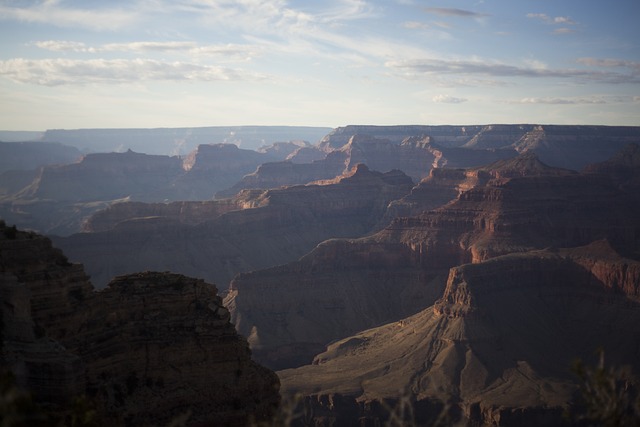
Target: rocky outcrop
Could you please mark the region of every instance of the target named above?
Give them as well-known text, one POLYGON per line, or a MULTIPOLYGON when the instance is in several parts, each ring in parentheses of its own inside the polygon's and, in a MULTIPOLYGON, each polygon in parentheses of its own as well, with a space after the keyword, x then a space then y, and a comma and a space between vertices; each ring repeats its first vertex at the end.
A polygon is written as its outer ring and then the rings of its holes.
POLYGON ((19 231, 14 227, 8 227, 3 221, 0 225, 0 270, 26 288, 32 313, 32 320, 38 329, 46 328, 47 335, 57 340, 67 334, 69 324, 73 323, 74 313, 78 306, 91 295, 93 288, 81 265, 69 263, 68 259, 60 250, 53 247, 50 239, 33 233, 19 231))
POLYGON ((69 263, 59 250, 53 248, 49 240, 33 233, 26 233, 0 224, 0 294, 2 300, 0 362, 16 376, 18 385, 33 393, 37 402, 44 404, 52 411, 63 411, 77 395, 86 394, 97 410, 101 421, 109 425, 165 425, 178 416, 186 416, 192 425, 244 426, 252 419, 258 421, 269 418, 279 403, 278 380, 274 373, 253 362, 246 340, 237 334, 214 286, 201 280, 170 273, 140 273, 116 278, 105 291, 94 293, 81 266, 69 263))
POLYGON ((246 341, 238 336, 229 320, 229 313, 222 305, 214 287, 201 280, 168 273, 140 273, 116 278, 86 306, 76 334, 65 341, 69 349, 80 356, 85 363, 88 393, 96 398, 107 417, 115 422, 130 425, 154 424, 163 426, 175 417, 189 413, 189 424, 216 425, 245 425, 252 416, 256 421, 268 419, 279 403, 278 380, 274 373, 253 362, 246 341))
POLYGON ((250 209, 235 210, 204 222, 193 225, 178 222, 168 217, 139 218, 134 221, 123 221, 115 228, 105 232, 76 234, 65 238, 54 238, 55 243, 73 260, 84 264, 96 286, 103 288, 111 277, 132 272, 150 270, 171 271, 202 278, 213 283, 228 283, 237 273, 260 269, 282 264, 298 259, 324 240, 334 237, 359 237, 369 232, 380 220, 389 202, 407 193, 412 186, 411 179, 397 170, 384 174, 370 170, 361 165, 331 185, 309 185, 262 191, 247 191, 239 195, 242 206, 250 209))
POLYGON ((403 199, 413 203, 412 210, 429 205, 433 194, 443 194, 443 201, 456 190, 458 197, 443 206, 412 217, 400 217, 376 234, 354 240, 328 240, 302 259, 285 266, 238 276, 232 283, 226 300, 234 322, 242 333, 247 334, 259 360, 270 366, 279 367, 309 359, 312 349, 348 334, 357 328, 370 327, 406 316, 434 303, 442 289, 448 269, 461 264, 481 262, 497 256, 551 247, 576 247, 604 238, 623 255, 633 257, 638 255, 640 204, 639 193, 604 175, 586 174, 545 166, 533 153, 524 153, 516 158, 498 162, 486 167, 437 173, 403 199), (267 292, 274 302, 265 310, 262 297, 267 292), (318 318, 331 319, 317 323, 318 318), (344 296, 334 300, 334 295, 344 296))
MULTIPOLYGON (((639 280, 640 262, 620 257, 605 241, 591 246, 571 249, 537 251, 503 256, 479 263, 452 268, 442 298, 434 305, 413 316, 336 341, 309 366, 279 372, 285 393, 300 392, 306 395, 323 396, 342 395, 343 406, 348 406, 349 400, 360 407, 372 407, 385 399, 408 400, 419 418, 428 418, 433 407, 429 402, 439 401, 459 409, 449 412, 477 425, 561 425, 563 411, 571 405, 577 381, 570 373, 571 362, 577 358, 593 362, 596 349, 602 348, 611 364, 639 367, 637 357, 640 308, 636 286, 629 285, 639 280)), ((313 398, 311 402, 322 402, 324 398, 313 398)))

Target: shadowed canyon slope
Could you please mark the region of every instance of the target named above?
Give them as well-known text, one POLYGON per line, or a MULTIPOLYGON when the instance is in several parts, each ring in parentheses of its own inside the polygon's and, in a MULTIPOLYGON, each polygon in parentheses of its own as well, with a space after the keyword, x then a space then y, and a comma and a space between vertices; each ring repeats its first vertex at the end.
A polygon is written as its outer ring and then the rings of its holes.
POLYGON ((85 394, 95 406, 105 425, 166 425, 175 417, 189 413, 189 423, 215 423, 219 425, 244 425, 251 416, 258 420, 270 416, 278 402, 278 380, 274 373, 252 362, 246 340, 237 334, 214 286, 201 280, 170 273, 141 273, 115 278, 105 290, 95 293, 80 265, 70 264, 60 251, 52 247, 50 240, 32 233, 20 232, 3 224, 0 228, 0 294, 2 298, 2 342, 0 362, 16 375, 18 385, 33 393, 37 402, 50 405, 51 411, 68 406, 74 397, 85 394))
MULTIPOLYGON (((502 256, 479 263, 452 268, 442 297, 432 306, 410 317, 345 338, 329 345, 326 352, 317 355, 312 365, 279 372, 285 393, 300 392, 306 395, 340 395, 362 402, 398 398, 400 390, 417 402, 435 400, 449 403, 461 411, 457 415, 483 425, 562 425, 562 413, 576 390, 576 379, 570 373, 571 363, 578 357, 593 362, 597 348, 603 349, 611 364, 638 366, 640 306, 640 262, 622 258, 603 240, 590 246, 571 249, 536 251, 502 256)), ((332 413, 330 407, 320 399, 314 400, 318 412, 332 413)), ((417 414, 425 419, 429 414, 417 414)))
MULTIPOLYGON (((331 240, 325 242, 299 261, 280 267, 239 275, 232 283, 225 302, 239 331, 248 337, 258 359, 269 366, 278 368, 310 361, 313 351, 331 341, 363 329, 405 317, 433 304, 444 288, 449 268, 471 262, 480 262, 497 256, 551 247, 570 247, 586 245, 596 240, 606 239, 623 255, 637 258, 640 250, 640 201, 638 189, 627 182, 603 173, 578 173, 546 166, 529 152, 514 159, 498 162, 486 167, 457 172, 450 188, 460 192, 457 198, 444 206, 413 217, 396 218, 391 224, 374 235, 355 240, 331 240), (268 306, 263 300, 268 295, 268 306)), ((637 147, 631 146, 626 154, 637 157, 637 147)), ((414 191, 412 197, 429 196, 429 190, 419 193, 414 191)), ((431 181, 425 180, 421 185, 427 189, 431 181)))
MULTIPOLYGON (((250 208, 210 216, 202 215, 194 208, 194 216, 200 219, 181 219, 170 212, 175 205, 153 206, 161 209, 151 216, 143 204, 139 214, 134 205, 112 208, 117 213, 132 208, 130 219, 109 220, 117 225, 112 229, 94 233, 81 233, 53 240, 74 261, 83 263, 97 287, 102 287, 115 275, 147 270, 172 271, 197 277, 225 286, 238 272, 255 270, 296 260, 324 240, 334 237, 359 237, 370 231, 381 219, 389 202, 407 194, 412 186, 411 180, 401 172, 394 171, 383 174, 359 165, 333 183, 325 185, 309 185, 243 193, 238 196, 238 205, 250 208)), ((193 202, 192 206, 202 206, 202 202, 193 202)), ((221 202, 213 201, 208 204, 218 206, 221 202)))

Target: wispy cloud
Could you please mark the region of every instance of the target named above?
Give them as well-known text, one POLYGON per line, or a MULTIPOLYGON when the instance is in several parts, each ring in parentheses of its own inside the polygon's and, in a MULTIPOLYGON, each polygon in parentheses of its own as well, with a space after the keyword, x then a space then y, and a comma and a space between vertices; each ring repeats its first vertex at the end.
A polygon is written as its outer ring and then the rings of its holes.
POLYGON ((445 94, 441 94, 437 95, 432 98, 433 102, 438 103, 442 103, 459 104, 468 101, 468 99, 464 98, 455 97, 445 94))
POLYGON ((629 83, 636 84, 640 83, 640 75, 634 73, 626 74, 606 71, 578 69, 557 69, 540 67, 534 64, 527 66, 518 66, 502 63, 477 60, 446 60, 429 58, 425 59, 389 61, 385 64, 388 68, 396 70, 401 76, 411 79, 423 77, 431 77, 445 74, 458 75, 480 75, 496 77, 558 78, 565 79, 572 79, 578 82, 595 82, 616 84, 621 83, 629 83))
POLYGON ((556 28, 552 32, 552 34, 557 35, 562 35, 571 34, 576 32, 576 30, 567 26, 577 26, 577 22, 567 16, 557 16, 553 17, 543 13, 529 13, 525 16, 528 18, 540 21, 548 25, 560 26, 562 27, 556 28))
POLYGON ((640 73, 640 62, 628 61, 629 60, 611 59, 609 58, 605 59, 586 57, 584 58, 578 58, 577 61, 579 63, 587 66, 598 67, 608 67, 629 68, 633 70, 637 73, 640 73))
POLYGON ((82 28, 100 31, 107 30, 113 31, 132 25, 137 22, 140 16, 136 11, 120 8, 108 7, 93 9, 87 9, 64 6, 60 0, 43 0, 25 5, 21 2, 14 6, 0 5, 0 20, 6 21, 10 20, 51 25, 61 27, 71 27, 82 28))
POLYGON ((627 95, 626 96, 616 95, 591 95, 593 96, 573 97, 527 97, 517 100, 509 101, 509 103, 516 104, 534 104, 557 105, 579 105, 602 104, 610 104, 631 103, 638 102, 640 97, 627 95))
POLYGON ((457 17, 470 18, 481 18, 489 16, 488 14, 475 12, 467 10, 460 9, 454 8, 437 8, 431 7, 423 9, 428 13, 443 16, 457 17))
POLYGON ((527 13, 527 18, 539 20, 547 24, 564 25, 574 25, 577 23, 570 18, 566 16, 561 16, 551 17, 546 14, 542 13, 527 13))
POLYGON ((103 59, 81 60, 59 59, 43 59, 33 60, 20 58, 0 61, 0 75, 17 82, 49 86, 53 86, 73 84, 110 83, 127 83, 145 81, 201 81, 257 80, 266 79, 264 75, 241 70, 223 67, 182 62, 168 62, 146 59, 125 60, 121 59, 109 60, 103 59))
POLYGON ((111 43, 93 46, 90 46, 82 42, 59 40, 48 40, 31 43, 40 48, 55 52, 76 52, 89 53, 112 52, 121 52, 138 54, 158 52, 181 53, 193 56, 214 56, 219 58, 223 58, 237 60, 247 60, 258 55, 260 49, 256 46, 250 45, 229 44, 211 45, 200 45, 193 41, 166 41, 162 42, 150 41, 137 41, 125 43, 111 43))
POLYGON ((548 98, 550 97, 543 98, 539 98, 531 97, 529 98, 523 98, 518 101, 512 102, 518 104, 537 104, 560 105, 590 104, 604 104, 607 102, 602 99, 596 98, 548 98))

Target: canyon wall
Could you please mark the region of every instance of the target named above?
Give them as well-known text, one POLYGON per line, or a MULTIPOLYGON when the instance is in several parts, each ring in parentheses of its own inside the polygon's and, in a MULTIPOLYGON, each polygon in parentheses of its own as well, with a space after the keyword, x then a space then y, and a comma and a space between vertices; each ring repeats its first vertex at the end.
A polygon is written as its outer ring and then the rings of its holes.
MULTIPOLYGON (((381 219, 389 202, 403 196, 413 187, 411 180, 400 172, 378 173, 360 165, 330 185, 294 186, 280 189, 244 192, 237 196, 238 204, 248 209, 234 210, 194 224, 190 219, 178 219, 173 215, 146 217, 144 211, 132 214, 132 220, 120 221, 116 228, 94 233, 81 233, 66 237, 57 237, 53 240, 73 261, 83 263, 96 286, 102 288, 116 275, 148 270, 171 271, 202 278, 225 287, 235 274, 282 264, 298 259, 322 241, 334 237, 357 237, 368 233, 381 219)), ((194 217, 201 218, 194 208, 194 217)))
POLYGON ((118 277, 103 291, 95 293, 81 265, 69 263, 65 256, 51 245, 50 240, 36 234, 23 232, 2 223, 0 227, 0 290, 2 309, 0 360, 4 369, 9 369, 16 377, 16 385, 32 393, 36 402, 45 406, 50 416, 65 416, 74 398, 84 395, 97 411, 97 421, 110 425, 166 425, 177 417, 186 416, 192 425, 244 425, 251 419, 258 421, 268 419, 279 404, 279 382, 275 374, 252 361, 247 341, 237 334, 214 286, 201 280, 170 273, 141 273, 118 277))
POLYGON ((302 259, 287 265, 237 276, 232 283, 225 301, 239 330, 248 337, 257 358, 267 365, 279 368, 309 360, 314 349, 355 331, 405 317, 434 303, 442 290, 448 269, 460 264, 477 263, 502 255, 525 252, 548 247, 573 247, 586 245, 596 240, 607 239, 617 252, 626 256, 637 257, 640 240, 640 200, 635 189, 604 174, 583 174, 543 165, 533 153, 525 153, 513 159, 499 161, 485 167, 453 172, 444 179, 427 179, 402 200, 411 199, 416 206, 429 206, 432 193, 447 188, 446 197, 458 191, 458 196, 448 204, 412 217, 398 217, 377 233, 358 239, 325 241, 302 259))
POLYGON ((479 425, 564 425, 563 412, 571 409, 577 386, 577 378, 571 374, 570 366, 576 358, 595 364, 598 347, 604 350, 608 363, 618 366, 629 365, 638 370, 640 303, 637 284, 640 277, 640 262, 620 257, 604 240, 588 246, 571 249, 534 251, 497 257, 487 261, 452 268, 443 294, 434 305, 413 316, 341 339, 329 345, 324 353, 318 354, 311 365, 279 372, 285 394, 302 392, 324 417, 325 426, 331 421, 344 422, 350 418, 383 419, 389 415, 380 404, 407 399, 418 421, 433 419, 446 407, 449 416, 479 425), (331 410, 330 402, 335 395, 349 411, 331 410))

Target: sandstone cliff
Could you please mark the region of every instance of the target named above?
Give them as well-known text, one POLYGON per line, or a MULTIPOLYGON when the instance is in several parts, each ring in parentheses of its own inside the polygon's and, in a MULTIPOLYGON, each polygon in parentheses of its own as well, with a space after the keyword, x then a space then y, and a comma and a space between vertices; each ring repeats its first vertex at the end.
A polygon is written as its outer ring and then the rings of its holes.
POLYGON ((80 265, 70 264, 60 251, 52 247, 50 240, 38 235, 19 231, 2 223, 0 227, 0 294, 2 300, 0 362, 17 376, 17 385, 33 393, 36 400, 54 412, 66 409, 74 397, 85 393, 98 411, 100 419, 107 425, 165 425, 178 415, 188 415, 190 425, 245 425, 250 418, 260 420, 270 417, 279 401, 278 380, 274 373, 252 362, 247 341, 236 333, 215 287, 201 280, 168 273, 140 273, 116 278, 103 292, 94 292, 80 265))
POLYGON ((309 366, 279 372, 285 393, 300 392, 306 395, 325 396, 311 399, 312 404, 329 419, 345 420, 344 415, 332 410, 327 403, 332 395, 340 393, 344 406, 356 407, 349 416, 377 418, 383 416, 382 411, 372 412, 373 402, 385 399, 397 400, 401 394, 413 403, 418 420, 430 419, 429 409, 439 408, 428 402, 439 401, 450 404, 450 414, 479 425, 500 425, 509 426, 562 424, 562 411, 569 406, 576 388, 576 380, 570 373, 571 362, 577 357, 593 362, 596 349, 603 348, 610 363, 621 365, 631 364, 638 373, 640 302, 637 283, 640 278, 640 262, 622 258, 604 241, 591 246, 573 249, 547 250, 507 255, 479 263, 452 268, 443 295, 434 305, 413 316, 336 341, 309 366))

